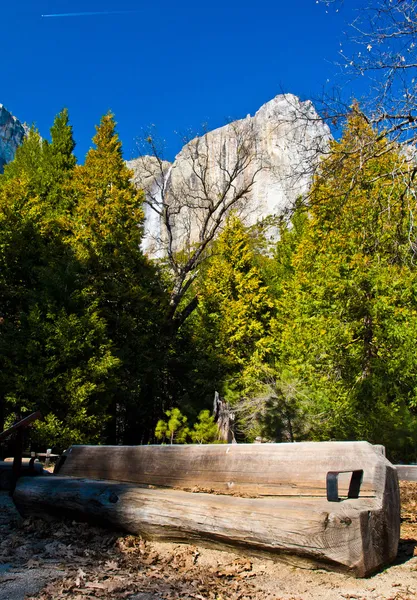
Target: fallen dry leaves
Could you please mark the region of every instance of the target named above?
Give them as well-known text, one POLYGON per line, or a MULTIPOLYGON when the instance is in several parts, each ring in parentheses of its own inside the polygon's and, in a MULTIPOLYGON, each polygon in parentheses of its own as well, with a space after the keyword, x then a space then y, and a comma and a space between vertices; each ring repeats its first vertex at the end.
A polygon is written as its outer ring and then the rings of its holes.
MULTIPOLYGON (((304 596, 279 594, 279 585, 269 592, 259 587, 258 582, 263 573, 254 569, 252 560, 226 552, 221 553, 222 559, 214 559, 210 562, 202 560, 199 549, 192 545, 167 545, 165 551, 162 544, 153 544, 133 535, 123 535, 86 524, 56 521, 48 522, 32 518, 19 523, 12 522, 0 514, 0 563, 8 563, 27 569, 38 569, 46 565, 56 565, 61 571, 60 575, 50 581, 42 591, 26 600, 93 600, 97 599, 192 600, 302 600, 304 596)), ((417 551, 417 485, 405 482, 401 485, 402 503, 402 551, 406 561, 417 551)), ((416 597, 395 586, 401 586, 392 580, 392 591, 389 595, 390 600, 409 600, 416 597)), ((337 597, 357 599, 366 597, 351 592, 337 597)))
POLYGON ((153 594, 155 598, 170 600, 178 599, 217 600, 251 600, 259 597, 254 587, 246 583, 245 577, 251 567, 247 560, 234 560, 228 565, 223 565, 218 569, 200 569, 198 563, 198 550, 190 546, 181 546, 169 555, 161 555, 140 538, 133 539, 129 536, 125 538, 119 538, 112 550, 112 559, 93 561, 77 569, 70 567, 65 578, 50 583, 36 598, 40 600, 60 600, 68 598, 128 598, 138 592, 147 592, 153 594))
POLYGON ((216 566, 202 568, 199 562, 200 553, 195 546, 178 545, 169 553, 158 553, 153 544, 135 536, 122 536, 94 527, 73 522, 51 523, 32 518, 26 520, 11 534, 0 541, 0 561, 25 565, 29 570, 51 562, 66 570, 66 575, 51 582, 37 595, 32 597, 38 600, 87 599, 118 599, 127 598, 139 592, 153 593, 156 600, 193 599, 200 600, 252 600, 265 597, 258 594, 255 586, 247 581, 254 575, 251 561, 230 555, 230 560, 216 566))
POLYGON ((401 503, 401 539, 400 552, 405 553, 408 557, 417 556, 417 483, 404 481, 400 483, 401 503))

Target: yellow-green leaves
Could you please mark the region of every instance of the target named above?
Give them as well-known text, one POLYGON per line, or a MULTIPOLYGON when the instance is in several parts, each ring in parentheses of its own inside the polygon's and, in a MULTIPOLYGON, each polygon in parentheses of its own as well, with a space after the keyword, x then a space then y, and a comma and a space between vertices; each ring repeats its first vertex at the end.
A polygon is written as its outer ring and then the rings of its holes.
POLYGON ((293 258, 294 278, 288 281, 279 303, 282 327, 281 361, 306 382, 311 396, 315 401, 317 414, 324 415, 314 434, 320 439, 337 438, 362 438, 394 446, 398 441, 392 431, 400 424, 395 416, 415 406, 415 374, 417 370, 417 360, 410 344, 417 332, 415 287, 417 280, 410 234, 413 230, 415 206, 412 190, 405 185, 401 172, 408 167, 400 150, 373 130, 355 106, 342 139, 332 144, 331 153, 324 160, 311 192, 310 221, 293 258))
POLYGON ((215 251, 202 281, 199 295, 201 317, 211 330, 213 342, 229 359, 235 365, 244 366, 255 352, 263 356, 267 351, 270 324, 274 314, 274 302, 263 279, 251 248, 249 235, 240 221, 233 215, 228 221, 215 246, 215 251))
POLYGON ((57 117, 51 130, 52 142, 43 141, 33 129, 0 179, 0 290, 1 294, 0 361, 0 394, 7 399, 5 413, 39 409, 48 419, 36 429, 36 442, 45 446, 55 445, 62 451, 69 443, 130 440, 137 444, 144 432, 151 433, 154 426, 152 408, 154 397, 147 392, 152 388, 159 400, 158 382, 162 339, 160 317, 164 313, 164 295, 157 273, 141 254, 142 195, 130 184, 131 175, 124 162, 113 119, 110 115, 104 117, 95 137, 96 148, 90 151, 84 166, 76 166, 71 126, 65 109, 57 117))
POLYGON ((141 227, 144 215, 142 207, 143 194, 135 188, 131 181, 131 173, 123 161, 121 144, 115 131, 115 124, 112 114, 103 117, 93 140, 96 146, 89 151, 84 165, 76 167, 74 177, 74 192, 77 202, 74 218, 75 247, 78 255, 84 260, 91 258, 103 260, 110 250, 120 261, 126 244, 139 246, 142 235, 141 227))
POLYGON ((186 425, 187 421, 187 417, 183 415, 178 408, 174 408, 164 413, 169 418, 165 421, 161 419, 158 422, 155 431, 155 438, 162 440, 168 440, 170 444, 177 443, 186 443, 187 437, 189 433, 189 429, 186 425))
POLYGON ((187 418, 178 408, 174 408, 165 412, 167 420, 160 419, 155 429, 155 437, 163 442, 183 444, 190 440, 194 443, 198 444, 218 442, 218 437, 219 431, 214 419, 209 410, 204 410, 199 413, 198 418, 192 429, 187 426, 187 418))

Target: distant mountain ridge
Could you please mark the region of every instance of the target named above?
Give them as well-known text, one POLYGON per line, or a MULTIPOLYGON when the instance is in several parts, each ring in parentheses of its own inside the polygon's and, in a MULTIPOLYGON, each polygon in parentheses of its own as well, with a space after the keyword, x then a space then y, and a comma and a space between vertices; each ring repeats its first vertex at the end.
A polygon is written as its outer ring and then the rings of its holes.
POLYGON ((28 130, 27 126, 23 124, 0 103, 0 173, 4 171, 4 166, 14 158, 17 147, 21 144, 28 130))

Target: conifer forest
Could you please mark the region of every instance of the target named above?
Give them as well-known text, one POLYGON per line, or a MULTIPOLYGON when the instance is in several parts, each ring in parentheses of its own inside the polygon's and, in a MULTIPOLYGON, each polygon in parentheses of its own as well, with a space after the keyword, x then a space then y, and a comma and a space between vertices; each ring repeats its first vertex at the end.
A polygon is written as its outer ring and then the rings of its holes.
MULTIPOLYGON (((25 138, 0 175, 0 431, 36 409, 44 416, 31 430, 33 449, 53 448, 58 453, 73 444, 219 443, 212 401, 220 397, 232 415, 235 441, 366 440, 386 447, 389 460, 408 463, 417 461, 417 260, 416 139, 417 103, 416 80, 417 15, 415 2, 408 0, 375 0, 368 9, 360 8, 338 60, 348 81, 367 81, 357 101, 346 86, 322 96, 304 116, 312 121, 304 130, 300 120, 293 124, 302 132, 325 126, 330 134, 311 159, 309 191, 286 205, 286 210, 248 224, 241 211, 259 173, 270 168, 258 154, 249 118, 228 125, 228 135, 234 135, 233 169, 221 168, 222 184, 210 181, 207 134, 187 145, 190 177, 205 193, 197 195, 192 185, 176 188, 175 203, 166 197, 167 166, 152 135, 144 138, 148 149, 143 166, 156 165, 162 172, 162 186, 154 197, 137 182, 124 157, 113 113, 103 115, 83 164, 75 157, 76 137, 66 108, 56 116, 47 139, 34 126, 17 132, 25 138), (146 211, 150 201, 165 229, 163 247, 152 254, 144 243, 146 211), (189 229, 177 227, 185 210, 189 229), (198 221, 200 230, 188 235, 198 221)), ((341 0, 317 0, 328 11, 341 9, 341 0)))
MULTIPOLYGON (((376 130, 355 103, 351 107, 338 142, 333 140, 316 173, 307 202, 298 202, 289 218, 278 218, 273 225, 280 230, 274 242, 265 235, 267 224, 245 227, 235 210, 227 214, 216 238, 206 248, 174 314, 170 303, 176 276, 165 259, 151 260, 141 251, 144 194, 131 183, 132 175, 123 159, 113 114, 103 116, 83 166, 76 163, 73 132, 66 109, 57 115, 47 142, 33 127, 0 178, 0 285, 2 301, 0 336, 1 427, 37 408, 45 417, 33 430, 34 445, 62 450, 74 443, 140 444, 153 443, 208 443, 216 441, 216 429, 211 411, 216 390, 235 413, 235 439, 250 442, 260 437, 270 441, 333 440, 364 440, 385 445, 394 460, 414 461, 417 444, 417 275, 415 235, 415 186, 403 173, 412 168, 401 146, 376 130), (186 305, 188 309, 180 320, 176 317, 186 305)), ((175 260, 181 265, 180 251, 175 260)))

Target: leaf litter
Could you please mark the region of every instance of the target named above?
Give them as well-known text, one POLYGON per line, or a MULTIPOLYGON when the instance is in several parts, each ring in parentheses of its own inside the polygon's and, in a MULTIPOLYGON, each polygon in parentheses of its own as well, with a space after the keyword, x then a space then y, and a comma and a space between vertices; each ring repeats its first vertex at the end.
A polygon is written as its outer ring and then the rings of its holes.
MULTIPOLYGON (((95 599, 168 600, 309 600, 313 598, 328 600, 347 598, 362 600, 409 600, 417 598, 417 483, 402 482, 401 487, 402 509, 402 539, 398 563, 368 580, 357 580, 347 575, 319 570, 302 569, 295 565, 278 563, 268 559, 241 556, 233 552, 207 549, 199 546, 147 541, 140 537, 117 533, 97 527, 72 521, 45 521, 34 518, 19 521, 15 515, 7 519, 0 508, 0 565, 7 563, 15 569, 35 571, 51 565, 57 567, 57 573, 37 594, 26 596, 27 600, 91 600, 95 599)), ((8 574, 0 577, 0 585, 6 584, 8 574)))

